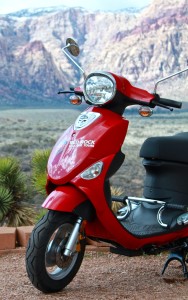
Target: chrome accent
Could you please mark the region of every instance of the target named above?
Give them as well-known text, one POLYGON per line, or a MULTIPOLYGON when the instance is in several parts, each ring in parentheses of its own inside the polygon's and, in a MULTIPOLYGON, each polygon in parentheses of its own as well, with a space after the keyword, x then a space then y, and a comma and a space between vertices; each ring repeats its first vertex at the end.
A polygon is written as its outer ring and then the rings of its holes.
POLYGON ((172 74, 157 81, 154 88, 154 94, 156 94, 157 87, 159 83, 164 81, 170 78, 180 74, 186 71, 188 71, 188 68, 187 68, 183 70, 172 74))
POLYGON ((167 226, 169 225, 162 222, 162 214, 165 209, 165 205, 163 205, 159 210, 157 214, 157 220, 160 225, 165 228, 169 227, 167 226))
POLYGON ((146 202, 154 204, 158 204, 165 205, 166 203, 166 202, 158 200, 153 199, 149 199, 136 197, 128 197, 127 199, 131 201, 137 201, 146 202))
MULTIPOLYGON (((136 208, 137 204, 133 203, 132 205, 131 201, 136 202, 144 202, 153 204, 157 204, 162 205, 159 209, 157 215, 157 220, 159 224, 160 225, 165 228, 169 227, 168 226, 168 224, 163 223, 162 218, 162 214, 165 209, 166 202, 154 199, 150 199, 135 197, 127 197, 127 201, 126 199, 127 204, 127 208, 124 214, 124 215, 117 216, 118 221, 119 220, 122 220, 126 218, 127 218, 131 211, 132 210, 136 208), (133 206, 134 204, 134 208, 133 206)), ((123 207, 122 211, 124 209, 123 207)), ((121 209, 120 212, 121 214, 121 209)))
MULTIPOLYGON (((127 197, 126 201, 127 205, 119 210, 118 209, 118 214, 120 214, 121 215, 117 215, 117 219, 121 221, 127 218, 131 212, 133 210, 138 206, 139 202, 143 202, 153 204, 158 204, 162 206, 160 207, 159 208, 157 214, 157 220, 160 226, 164 227, 162 228, 167 228, 168 226, 168 224, 164 223, 162 219, 162 215, 165 209, 168 208, 168 204, 166 202, 159 200, 154 199, 150 199, 135 197, 127 197), (133 202, 138 202, 138 204, 137 204, 133 202), (131 202, 132 200, 132 204, 131 202)), ((188 225, 188 212, 186 213, 184 213, 177 218, 177 224, 181 226, 182 225, 188 225)))
POLYGON ((123 207, 122 209, 118 210, 118 213, 120 213, 120 215, 117 215, 117 219, 120 220, 122 220, 128 217, 132 209, 132 206, 130 201, 128 200, 126 200, 127 206, 123 207))
POLYGON ((119 209, 117 213, 121 215, 117 215, 117 219, 120 220, 122 220, 128 217, 131 211, 135 209, 139 204, 134 202, 131 203, 131 201, 127 200, 126 201, 127 206, 123 207, 124 208, 119 209))
POLYGON ((80 114, 76 120, 74 126, 74 130, 80 130, 84 128, 85 128, 91 124, 101 116, 101 114, 97 112, 84 112, 80 114))
POLYGON ((180 225, 187 225, 188 223, 188 213, 185 213, 181 215, 177 218, 177 224, 180 225))
POLYGON ((77 221, 76 222, 72 232, 70 236, 69 237, 67 244, 65 245, 65 249, 63 254, 66 256, 71 256, 72 254, 75 250, 77 241, 78 241, 78 237, 80 228, 83 220, 81 217, 78 217, 77 221))
POLYGON ((90 73, 85 80, 84 85, 84 95, 87 100, 94 105, 98 106, 104 105, 113 99, 116 93, 116 89, 117 89, 116 85, 116 81, 115 79, 110 73, 101 71, 95 71, 97 72, 90 73), (87 87, 88 81, 89 80, 93 77, 97 77, 98 76, 102 78, 107 78, 113 85, 113 93, 111 95, 110 99, 102 103, 101 103, 96 100, 91 99, 91 95, 88 95, 87 87))

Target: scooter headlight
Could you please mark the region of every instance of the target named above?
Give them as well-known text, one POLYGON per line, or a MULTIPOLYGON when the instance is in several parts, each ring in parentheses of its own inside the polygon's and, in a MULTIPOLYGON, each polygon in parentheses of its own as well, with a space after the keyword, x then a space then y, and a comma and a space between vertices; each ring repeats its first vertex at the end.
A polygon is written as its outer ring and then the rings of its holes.
POLYGON ((89 102, 95 105, 103 105, 109 102, 114 98, 116 91, 116 83, 114 77, 110 74, 105 72, 99 73, 101 72, 97 72, 95 73, 91 73, 86 79, 84 85, 84 93, 87 100, 89 102))

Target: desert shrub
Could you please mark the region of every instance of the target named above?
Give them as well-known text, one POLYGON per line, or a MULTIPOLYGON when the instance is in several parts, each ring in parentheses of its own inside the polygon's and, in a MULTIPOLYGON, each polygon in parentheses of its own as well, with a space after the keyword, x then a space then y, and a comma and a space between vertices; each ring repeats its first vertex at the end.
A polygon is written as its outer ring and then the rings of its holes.
POLYGON ((25 176, 21 170, 19 163, 17 159, 13 157, 2 157, 4 158, 0 158, 0 185, 8 189, 12 194, 14 198, 18 201, 22 200, 22 198, 25 194, 26 193, 25 176))
POLYGON ((32 182, 37 192, 41 193, 42 195, 46 195, 45 187, 46 183, 47 172, 46 171, 47 163, 51 150, 49 149, 45 149, 47 150, 35 150, 35 152, 33 154, 31 163, 32 167, 32 182))
POLYGON ((13 210, 12 209, 8 216, 8 226, 16 227, 21 226, 35 225, 35 219, 37 214, 35 210, 31 207, 28 206, 23 203, 19 203, 16 205, 15 206, 13 210))
POLYGON ((21 170, 19 162, 16 158, 12 157, 1 157, 0 160, 0 221, 1 225, 14 226, 28 225, 32 225, 34 221, 35 212, 26 202, 29 196, 27 191, 26 182, 26 178, 24 174, 21 170))
POLYGON ((9 189, 2 186, 0 186, 0 222, 4 219, 10 210, 14 202, 13 196, 9 189))
MULTIPOLYGON (((119 187, 112 186, 111 189, 112 198, 114 196, 119 196, 123 194, 123 189, 119 187)), ((114 213, 116 213, 121 207, 122 209, 123 204, 120 202, 112 201, 112 207, 111 207, 114 213)))

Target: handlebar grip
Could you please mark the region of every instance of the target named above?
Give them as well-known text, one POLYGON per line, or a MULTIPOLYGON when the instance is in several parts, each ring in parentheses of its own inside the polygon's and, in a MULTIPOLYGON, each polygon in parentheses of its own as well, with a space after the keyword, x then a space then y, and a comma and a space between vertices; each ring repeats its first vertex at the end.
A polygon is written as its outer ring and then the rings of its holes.
POLYGON ((180 210, 185 210, 188 208, 184 205, 172 204, 166 204, 166 206, 165 204, 166 208, 170 208, 180 210))
POLYGON ((182 102, 177 101, 163 98, 159 98, 158 103, 164 105, 176 108, 179 108, 179 110, 182 106, 182 102))

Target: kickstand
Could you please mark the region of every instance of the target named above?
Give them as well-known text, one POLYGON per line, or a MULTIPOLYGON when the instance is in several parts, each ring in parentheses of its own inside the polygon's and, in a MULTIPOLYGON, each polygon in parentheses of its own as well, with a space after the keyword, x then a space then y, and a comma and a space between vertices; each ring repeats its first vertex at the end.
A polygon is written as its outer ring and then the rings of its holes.
POLYGON ((186 259, 187 251, 185 249, 181 249, 177 250, 177 249, 175 250, 170 252, 170 253, 165 263, 162 271, 162 275, 163 275, 168 266, 171 261, 176 260, 180 262, 182 266, 182 270, 185 278, 188 278, 188 273, 186 263, 186 259))

